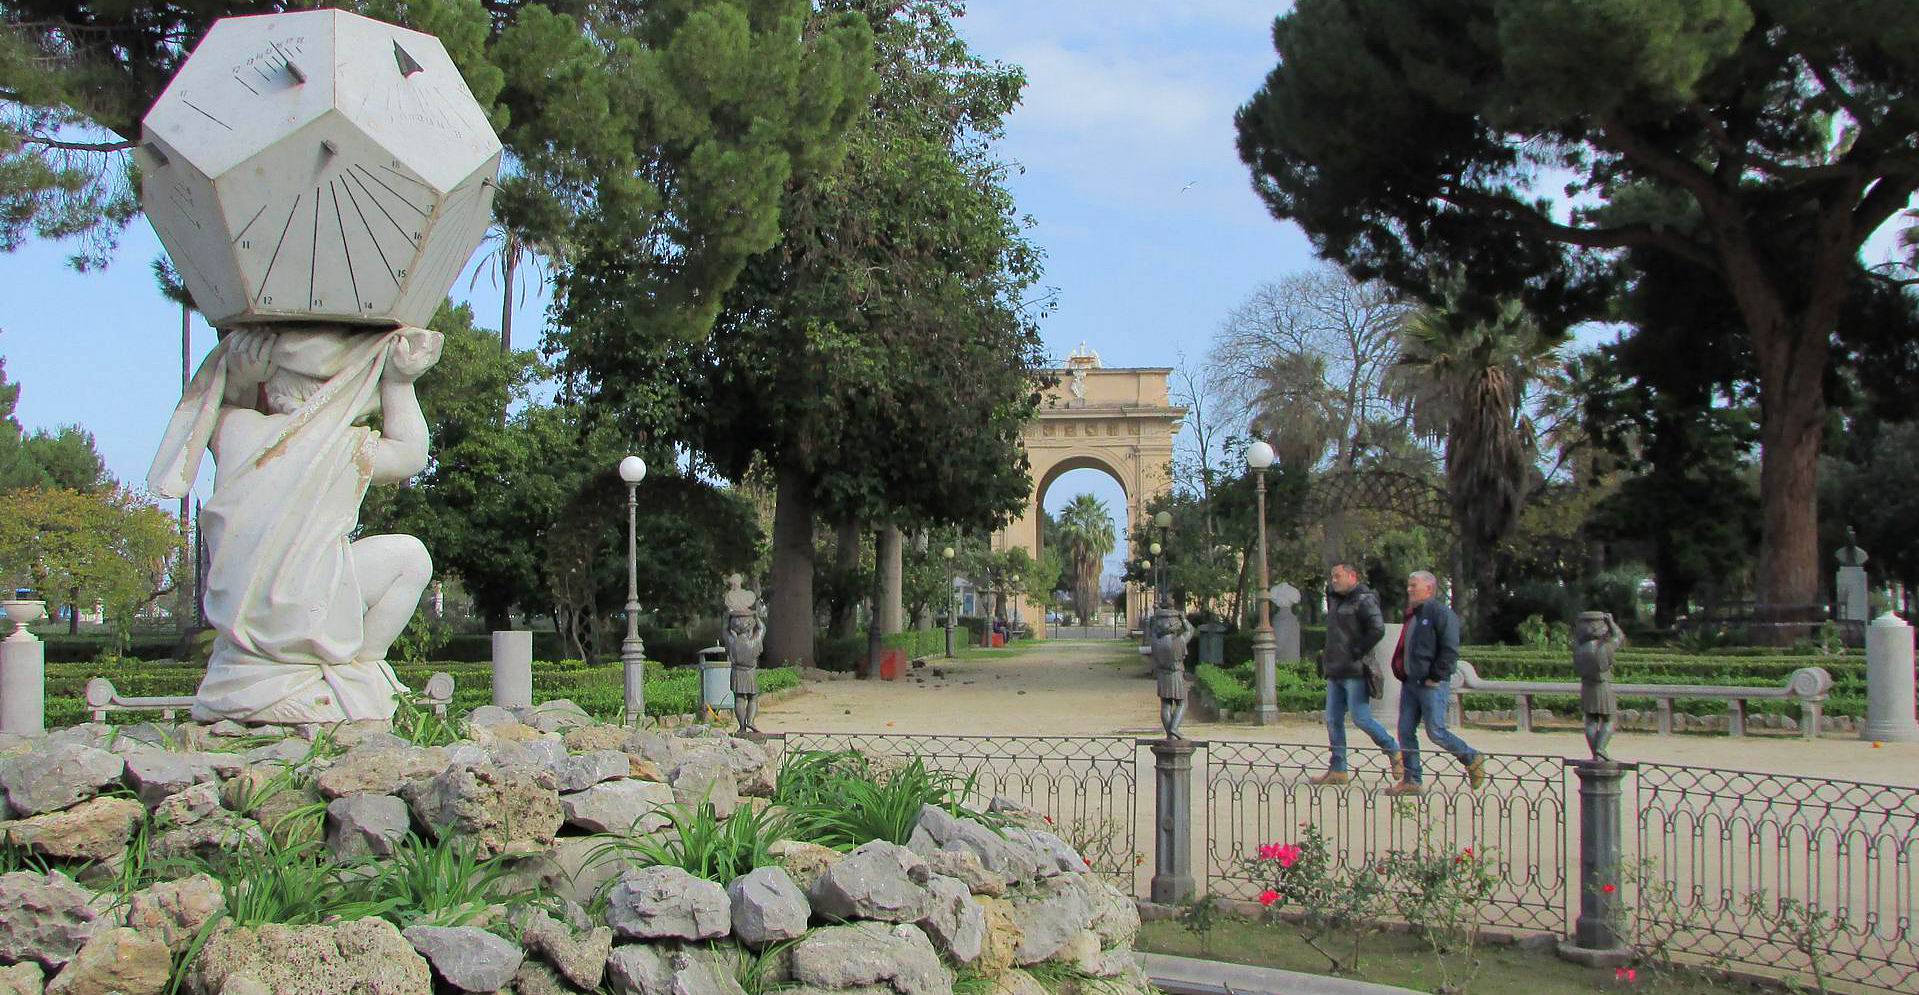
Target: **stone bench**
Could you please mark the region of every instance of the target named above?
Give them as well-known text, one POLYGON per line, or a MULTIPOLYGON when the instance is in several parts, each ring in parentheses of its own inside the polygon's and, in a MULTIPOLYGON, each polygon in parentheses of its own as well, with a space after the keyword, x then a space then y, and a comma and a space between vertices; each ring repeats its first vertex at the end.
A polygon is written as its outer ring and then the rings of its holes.
MULTIPOLYGON (((85 700, 93 723, 104 723, 109 712, 139 710, 160 711, 163 721, 174 722, 177 711, 191 711, 195 696, 122 696, 107 677, 97 677, 89 680, 85 688, 85 700)), ((437 717, 445 718, 453 696, 454 678, 446 672, 436 672, 430 676, 416 702, 420 706, 430 708, 437 717)))
MULTIPOLYGON (((1613 684, 1618 697, 1649 697, 1655 699, 1657 712, 1657 733, 1670 736, 1673 729, 1673 700, 1682 698, 1722 700, 1728 703, 1728 732, 1734 736, 1744 736, 1747 701, 1796 701, 1800 709, 1799 729, 1803 738, 1817 738, 1822 724, 1823 706, 1833 682, 1826 669, 1798 668, 1778 688, 1741 686, 1656 684, 1613 684)), ((1482 679, 1470 663, 1462 658, 1453 685, 1452 717, 1459 719, 1460 697, 1465 694, 1510 695, 1518 699, 1514 712, 1518 732, 1532 732, 1532 700, 1537 695, 1579 695, 1580 682, 1503 681, 1482 679)))

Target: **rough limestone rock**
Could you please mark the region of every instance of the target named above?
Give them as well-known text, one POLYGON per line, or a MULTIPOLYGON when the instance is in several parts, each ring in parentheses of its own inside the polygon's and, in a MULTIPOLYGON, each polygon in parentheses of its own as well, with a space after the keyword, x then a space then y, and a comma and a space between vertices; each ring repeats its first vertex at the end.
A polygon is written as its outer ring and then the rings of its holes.
POLYGON ((551 770, 566 759, 567 755, 564 745, 558 736, 545 736, 527 741, 497 742, 483 746, 494 764, 501 766, 532 766, 551 770))
POLYGON ((932 897, 932 910, 917 922, 938 949, 960 965, 969 965, 978 960, 983 953, 987 929, 985 913, 964 883, 955 878, 935 876, 929 880, 927 887, 932 897))
POLYGON ((774 781, 777 770, 770 754, 764 746, 749 740, 725 736, 715 736, 695 740, 683 748, 680 765, 698 758, 717 756, 732 770, 740 795, 747 797, 771 797, 774 792, 774 781))
POLYGON ((555 699, 529 707, 517 710, 520 721, 537 729, 543 733, 559 732, 571 728, 593 725, 594 719, 578 705, 567 699, 555 699))
POLYGON ((449 984, 462 991, 487 993, 496 992, 511 982, 524 960, 524 955, 520 948, 509 941, 485 930, 470 926, 452 927, 414 926, 404 931, 404 937, 431 965, 436 973, 449 984))
POLYGON ((1013 917, 1021 932, 1021 939, 1015 955, 1016 964, 1023 967, 1050 959, 1076 935, 1090 928, 1094 915, 1094 904, 1083 875, 1063 875, 1044 879, 1029 887, 1015 892, 1011 897, 1013 917))
POLYGON ((796 840, 780 840, 769 846, 769 852, 792 877, 802 890, 810 892, 813 886, 824 872, 844 859, 844 854, 825 846, 796 840))
POLYGON ((172 961, 168 946, 158 938, 130 928, 121 927, 102 930, 91 939, 48 985, 46 995, 161 995, 168 983, 172 961))
POLYGON ((675 801, 673 790, 665 784, 633 780, 619 780, 594 785, 585 790, 559 796, 565 824, 590 832, 623 832, 636 826, 641 833, 655 832, 669 824, 667 810, 675 801))
POLYGON ((568 981, 579 988, 590 991, 599 987, 612 948, 613 930, 602 925, 577 933, 567 925, 542 914, 533 920, 523 932, 522 939, 529 953, 540 957, 568 981))
POLYGON ((934 898, 924 885, 931 875, 925 863, 915 853, 889 842, 875 840, 862 845, 820 875, 808 892, 815 911, 823 916, 845 920, 863 919, 906 924, 924 918, 931 910, 934 898))
POLYGON ((1049 822, 1048 818, 1040 811, 1016 800, 1002 796, 996 796, 989 802, 988 811, 1006 819, 1009 825, 1032 829, 1045 829, 1049 822))
POLYGON ((999 898, 983 897, 978 900, 985 916, 987 930, 981 956, 974 966, 979 972, 988 976, 996 976, 1013 967, 1023 936, 1014 915, 1011 901, 999 898))
POLYGON ((974 820, 956 817, 941 809, 929 805, 923 807, 917 827, 908 844, 915 852, 924 855, 943 849, 961 849, 973 852, 988 871, 1001 875, 1008 884, 1036 877, 1040 862, 1028 847, 1013 843, 974 820))
POLYGON ((995 897, 1003 895, 1007 889, 1004 876, 987 870, 975 852, 961 847, 932 851, 924 856, 932 873, 957 879, 966 884, 972 894, 995 897))
POLYGON ((401 748, 362 746, 342 755, 316 779, 316 785, 324 798, 333 799, 353 794, 398 794, 403 787, 416 780, 435 776, 448 768, 452 762, 443 748, 420 748, 409 746, 401 748))
POLYGON ((240 755, 247 764, 265 764, 276 763, 284 765, 293 765, 301 763, 307 759, 312 750, 311 744, 290 737, 246 751, 240 755))
POLYGON ((567 750, 574 753, 589 753, 603 750, 624 751, 625 746, 633 731, 623 726, 600 724, 567 728, 562 734, 562 741, 567 750))
POLYGON ((52 970, 64 966, 95 932, 98 913, 89 903, 90 893, 57 870, 42 874, 16 872, 0 875, 0 952, 0 961, 11 963, 33 960, 52 970))
POLYGON ((626 869, 624 863, 606 852, 604 841, 587 837, 562 837, 550 848, 510 861, 501 885, 507 893, 541 888, 553 895, 582 905, 591 904, 601 889, 619 877, 626 869))
POLYGON ((577 990, 566 982, 551 966, 529 958, 523 962, 508 991, 515 995, 573 995, 577 990))
POLYGON ((1094 917, 1090 928, 1099 936, 1102 946, 1107 949, 1131 948, 1140 928, 1141 920, 1136 902, 1104 879, 1094 879, 1092 891, 1094 917))
POLYGON ((201 872, 180 880, 159 883, 131 894, 126 901, 124 920, 126 926, 158 939, 172 952, 177 953, 188 948, 202 927, 223 912, 225 906, 223 890, 219 880, 201 872))
POLYGON ((480 706, 472 710, 466 718, 469 728, 489 728, 519 723, 519 719, 512 711, 506 708, 490 704, 480 706))
POLYGON ((96 797, 65 810, 47 813, 16 821, 0 822, 0 840, 50 858, 100 861, 117 860, 123 855, 136 827, 145 817, 145 809, 138 801, 120 797, 96 797))
POLYGON ((162 859, 197 857, 216 864, 263 851, 267 845, 267 836, 259 822, 223 810, 219 810, 193 823, 165 831, 154 837, 150 845, 150 855, 162 859))
POLYGON ((1128 967, 1132 960, 1131 951, 1103 949, 1097 934, 1089 930, 1078 934, 1070 940, 1052 957, 1052 961, 1070 964, 1080 973, 1097 978, 1115 978, 1128 973, 1128 967))
POLYGON ((739 804, 739 791, 736 776, 731 765, 723 754, 717 751, 706 751, 690 756, 678 765, 672 777, 672 787, 677 803, 690 809, 711 803, 717 816, 723 819, 731 816, 739 804))
POLYGON ((541 846, 550 845, 563 820, 558 795, 550 772, 542 768, 517 766, 449 769, 428 780, 412 782, 402 791, 416 820, 440 837, 450 833, 475 839, 482 856, 494 856, 523 841, 541 846))
POLYGON ((246 769, 225 784, 222 793, 223 806, 256 821, 275 842, 285 844, 319 840, 321 834, 321 820, 312 817, 313 809, 326 801, 314 785, 303 780, 289 781, 279 765, 263 765, 246 769))
POLYGON ((415 749, 414 743, 391 733, 391 722, 368 719, 340 725, 321 727, 329 731, 335 745, 348 750, 363 749, 415 749))
POLYGON ((221 787, 214 783, 198 783, 170 796, 156 806, 154 810, 155 824, 160 827, 183 826, 190 825, 210 815, 221 808, 221 787))
POLYGON ((145 749, 126 755, 124 778, 142 803, 149 807, 155 806, 168 797, 197 783, 214 782, 237 773, 246 765, 241 758, 232 754, 204 753, 183 753, 152 749, 145 749))
POLYGON ((222 995, 232 977, 243 976, 274 995, 432 995, 432 982, 428 963, 411 946, 396 927, 382 919, 368 918, 331 925, 235 927, 218 928, 195 959, 187 981, 191 995, 222 995))
POLYGON ((724 963, 709 949, 691 948, 675 949, 651 945, 629 945, 615 948, 607 963, 608 982, 616 995, 745 995, 730 964, 724 963))
POLYGON ((795 944, 791 951, 793 976, 801 983, 826 988, 839 989, 884 983, 899 995, 952 995, 952 978, 941 964, 931 941, 915 926, 903 924, 888 929, 874 922, 817 929, 795 944))
POLYGON ((630 763, 627 755, 614 749, 563 756, 551 766, 559 789, 562 793, 583 791, 597 784, 626 777, 630 769, 630 763))
POLYGON ((325 838, 327 847, 336 859, 343 860, 366 856, 391 856, 410 828, 410 814, 405 801, 389 795, 359 794, 334 799, 326 807, 325 838))
POLYGON ((43 995, 44 987, 45 973, 38 963, 30 961, 7 967, 0 967, 0 995, 43 995))
POLYGON ((12 812, 20 816, 28 816, 65 809, 94 796, 101 790, 118 783, 124 774, 125 762, 122 757, 101 749, 75 743, 61 743, 44 749, 0 759, 0 787, 12 812))
POLYGON ((731 931, 730 903, 723 887, 713 882, 700 879, 677 867, 657 866, 626 872, 608 895, 606 919, 621 939, 674 939, 699 940, 723 937, 731 931))
POLYGON ((811 906, 792 876, 779 866, 759 867, 735 879, 728 887, 734 936, 741 942, 754 946, 795 938, 804 934, 811 915, 811 906))
POLYGON ((1042 830, 1009 827, 1003 832, 1006 839, 1023 845, 1034 853, 1042 875, 1051 876, 1062 873, 1079 873, 1087 870, 1089 866, 1082 856, 1055 834, 1042 830))
POLYGON ((677 766, 681 750, 676 740, 647 730, 635 730, 627 736, 622 749, 630 754, 634 754, 658 764, 661 768, 670 770, 677 766))

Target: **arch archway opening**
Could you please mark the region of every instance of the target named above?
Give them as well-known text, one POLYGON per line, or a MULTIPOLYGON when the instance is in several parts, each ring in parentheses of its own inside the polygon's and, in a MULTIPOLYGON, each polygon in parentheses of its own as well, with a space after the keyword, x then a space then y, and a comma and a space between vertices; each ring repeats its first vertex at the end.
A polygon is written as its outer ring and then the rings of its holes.
MULTIPOLYGON (((1124 590, 1125 562, 1129 556, 1128 539, 1130 521, 1128 496, 1118 472, 1089 458, 1055 468, 1036 488, 1036 501, 1048 520, 1058 523, 1071 505, 1086 496, 1101 504, 1113 526, 1113 547, 1101 558, 1092 593, 1095 604, 1084 610, 1070 594, 1046 607, 1049 625, 1066 626, 1063 635, 1091 636, 1097 630, 1117 629, 1124 610, 1123 604, 1116 604, 1124 590)), ((1038 545, 1041 552, 1050 547, 1045 526, 1041 527, 1038 545)), ((1062 562, 1063 571, 1069 579, 1068 589, 1071 593, 1074 563, 1062 562)))

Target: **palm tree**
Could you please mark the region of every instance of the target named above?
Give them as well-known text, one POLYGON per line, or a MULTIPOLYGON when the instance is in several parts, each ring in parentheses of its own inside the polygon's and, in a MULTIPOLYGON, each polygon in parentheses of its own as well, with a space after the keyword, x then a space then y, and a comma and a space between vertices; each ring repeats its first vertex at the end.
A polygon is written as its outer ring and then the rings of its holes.
POLYGON ((1090 494, 1080 494, 1073 498, 1059 516, 1057 530, 1063 553, 1073 577, 1073 599, 1076 613, 1083 619, 1094 617, 1100 598, 1099 585, 1104 557, 1113 549, 1115 542, 1115 526, 1106 504, 1090 494))
POLYGON ((537 241, 520 230, 503 223, 496 223, 488 230, 483 245, 486 251, 469 281, 469 290, 475 286, 482 272, 488 273, 489 281, 503 290, 501 322, 501 352, 506 353, 512 350, 512 327, 516 288, 522 301, 526 295, 525 287, 515 282, 524 278, 523 266, 534 273, 538 289, 543 291, 552 278, 552 267, 564 258, 563 246, 556 241, 537 241))
POLYGON ((1400 395, 1413 406, 1415 423, 1429 434, 1444 433, 1444 462, 1454 522, 1472 583, 1467 591, 1473 629, 1482 635, 1497 577, 1495 551, 1517 523, 1537 453, 1536 429, 1524 403, 1528 384, 1559 365, 1556 339, 1545 333, 1517 300, 1495 301, 1490 313, 1463 308, 1458 293, 1448 293, 1445 305, 1422 311, 1407 322, 1395 374, 1400 395))

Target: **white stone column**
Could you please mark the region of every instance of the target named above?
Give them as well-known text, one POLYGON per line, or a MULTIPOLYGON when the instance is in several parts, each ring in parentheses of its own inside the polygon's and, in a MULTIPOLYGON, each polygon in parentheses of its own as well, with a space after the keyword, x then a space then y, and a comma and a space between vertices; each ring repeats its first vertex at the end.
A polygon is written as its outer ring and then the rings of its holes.
POLYGON ((17 624, 16 630, 0 642, 0 733, 37 734, 44 732, 44 644, 28 630, 27 623, 44 612, 44 606, 37 602, 11 601, 7 613, 17 624))
POLYGON ((1397 740, 1398 734, 1397 729, 1401 684, 1392 674, 1391 665, 1392 654, 1398 643, 1403 625, 1399 623, 1386 623, 1384 634, 1371 653, 1370 658, 1382 676, 1382 698, 1370 702, 1372 713, 1397 740))
POLYGON ((492 704, 505 708, 528 707, 532 706, 531 668, 533 649, 533 633, 529 631, 493 631, 492 636, 492 704))
POLYGON ((1919 721, 1915 720, 1914 629, 1890 611, 1867 626, 1868 696, 1866 721, 1861 730, 1861 739, 1871 741, 1919 741, 1919 721))

